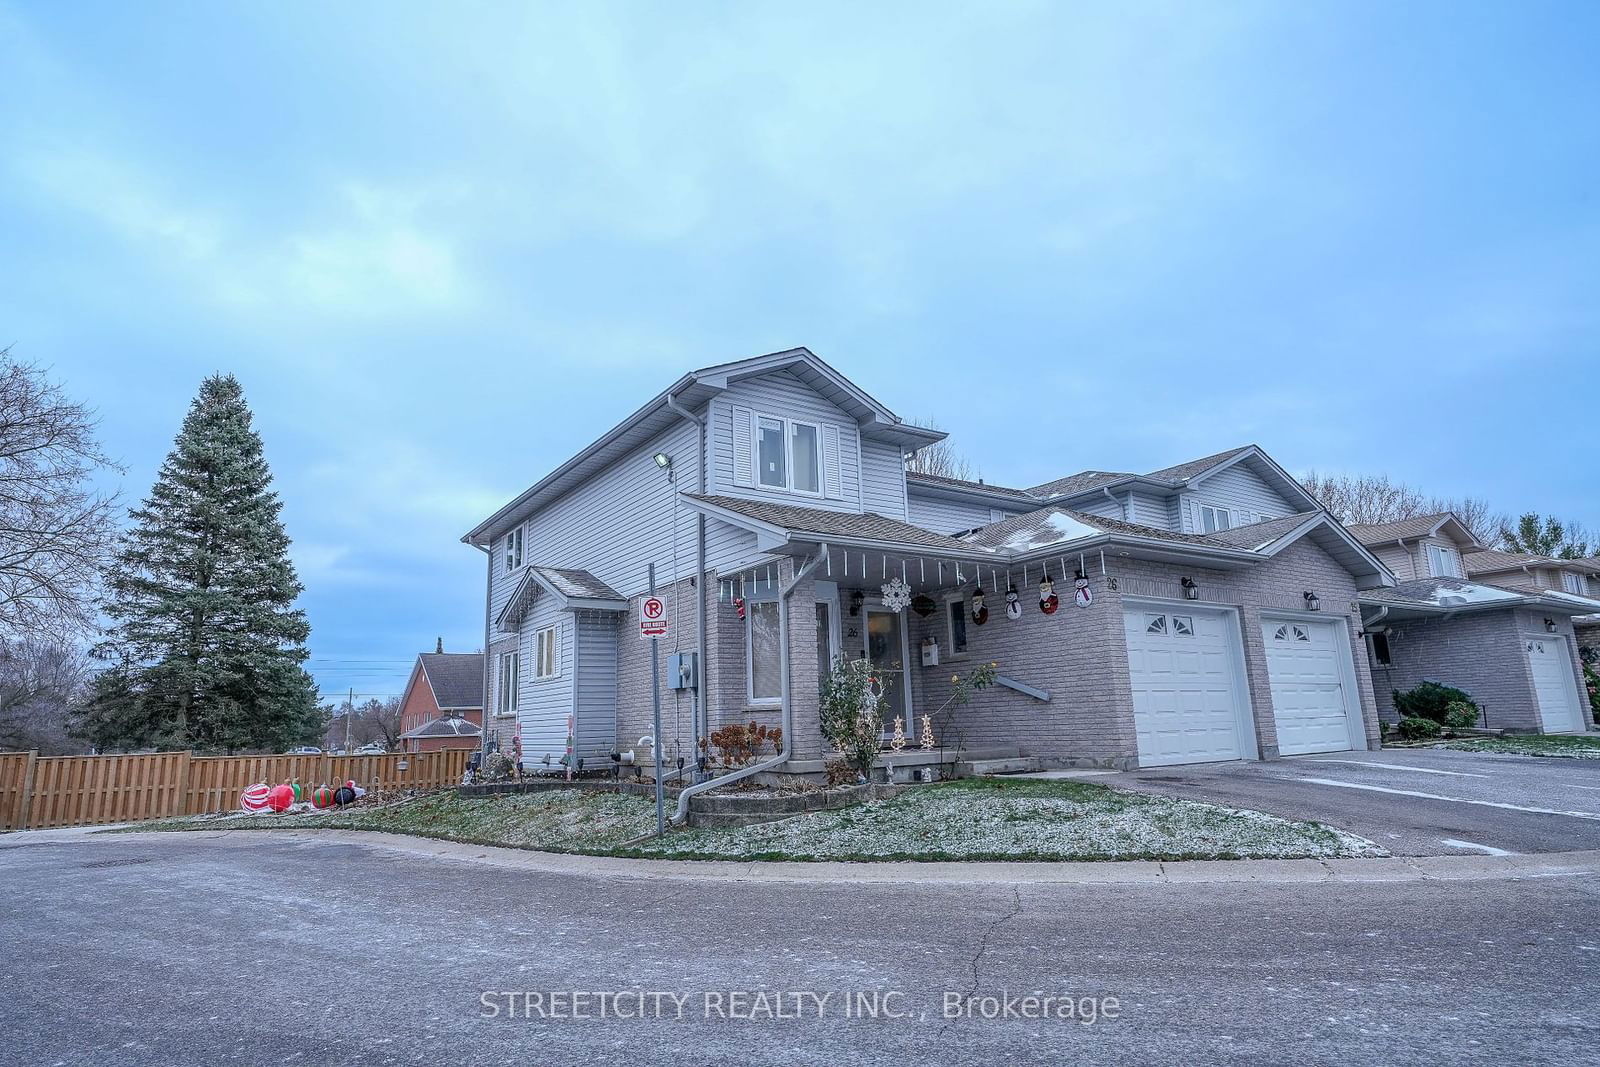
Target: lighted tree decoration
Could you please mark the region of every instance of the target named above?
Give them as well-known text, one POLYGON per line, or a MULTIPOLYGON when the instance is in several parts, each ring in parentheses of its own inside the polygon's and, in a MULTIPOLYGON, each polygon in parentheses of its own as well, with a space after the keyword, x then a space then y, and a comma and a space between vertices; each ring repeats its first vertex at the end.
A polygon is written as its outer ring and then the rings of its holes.
POLYGON ((925 750, 931 750, 936 746, 932 730, 931 714, 925 713, 921 716, 920 725, 920 745, 925 750))
POLYGON ((903 716, 896 716, 890 742, 890 748, 897 753, 901 752, 907 745, 907 736, 905 730, 905 721, 903 716))

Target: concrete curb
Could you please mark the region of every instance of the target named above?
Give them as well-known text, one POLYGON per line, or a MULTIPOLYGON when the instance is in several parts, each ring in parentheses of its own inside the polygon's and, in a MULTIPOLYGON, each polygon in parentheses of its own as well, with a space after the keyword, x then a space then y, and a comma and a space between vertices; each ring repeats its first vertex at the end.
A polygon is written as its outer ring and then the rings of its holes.
POLYGON ((303 845, 340 843, 435 859, 581 877, 701 881, 768 881, 806 883, 1026 884, 1175 884, 1229 882, 1278 883, 1360 883, 1432 881, 1472 881, 1600 875, 1600 850, 1504 856, 1438 856, 1367 859, 1296 859, 1274 860, 918 863, 754 862, 651 860, 585 856, 459 843, 378 832, 342 830, 210 830, 99 834, 98 827, 19 832, 0 837, 0 851, 43 844, 202 842, 220 847, 249 847, 274 841, 303 845))

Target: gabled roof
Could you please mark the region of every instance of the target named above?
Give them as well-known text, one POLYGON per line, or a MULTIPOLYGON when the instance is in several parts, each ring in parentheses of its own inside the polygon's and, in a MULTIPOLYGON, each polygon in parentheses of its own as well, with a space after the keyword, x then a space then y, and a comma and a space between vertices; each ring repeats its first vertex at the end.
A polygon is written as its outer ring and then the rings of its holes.
POLYGON ((483 657, 481 653, 425 653, 418 656, 418 665, 423 677, 432 689, 436 705, 442 710, 482 709, 483 705, 483 657))
POLYGON ((1564 559, 1486 549, 1463 555, 1468 575, 1492 574, 1523 570, 1527 568, 1545 568, 1580 571, 1584 573, 1596 573, 1596 558, 1564 559))
POLYGON ((461 537, 466 543, 485 544, 528 515, 637 449, 682 419, 681 410, 696 410, 735 382, 777 371, 788 371, 855 419, 862 437, 889 441, 913 450, 946 438, 945 432, 904 423, 899 417, 804 347, 712 366, 690 372, 461 537))
POLYGON ((1180 483, 1228 464, 1253 450, 1260 451, 1256 445, 1244 445, 1211 455, 1150 472, 1147 476, 1154 479, 1180 483))
POLYGON ((502 632, 510 632, 515 620, 521 616, 531 598, 541 590, 556 598, 558 610, 626 611, 628 606, 627 599, 586 570, 528 565, 494 620, 495 627, 502 632))
POLYGON ((1351 524, 1346 527, 1363 545, 1372 546, 1434 536, 1444 531, 1466 551, 1472 551, 1478 544, 1470 529, 1452 511, 1415 516, 1391 522, 1371 524, 1351 524))
POLYGON ((1101 471, 1085 471, 1033 487, 1029 492, 1041 499, 1061 499, 1126 485, 1143 485, 1159 493, 1168 494, 1191 486, 1238 463, 1253 463, 1259 473, 1285 498, 1299 501, 1308 508, 1320 508, 1320 504, 1301 485, 1258 446, 1252 444, 1238 447, 1141 475, 1101 471))
POLYGON ((1027 490, 1003 487, 989 484, 981 480, 975 481, 908 471, 906 477, 908 484, 934 488, 944 488, 969 493, 992 494, 1017 498, 1022 501, 1034 501, 1038 499, 1035 494, 1027 490))
POLYGON ((1391 615, 1440 615, 1528 607, 1569 617, 1600 611, 1600 601, 1552 591, 1536 592, 1513 589, 1482 582, 1451 578, 1425 578, 1397 583, 1394 587, 1364 590, 1359 593, 1360 601, 1371 606, 1389 606, 1391 615))
POLYGON ((467 719, 451 716, 445 716, 432 720, 402 734, 402 738, 448 737, 457 737, 462 736, 475 737, 481 734, 480 728, 474 723, 467 719))
POLYGON ((1055 506, 1047 506, 982 527, 962 537, 967 542, 1022 555, 1106 534, 1122 534, 1173 543, 1221 547, 1204 535, 1178 533, 1055 506))

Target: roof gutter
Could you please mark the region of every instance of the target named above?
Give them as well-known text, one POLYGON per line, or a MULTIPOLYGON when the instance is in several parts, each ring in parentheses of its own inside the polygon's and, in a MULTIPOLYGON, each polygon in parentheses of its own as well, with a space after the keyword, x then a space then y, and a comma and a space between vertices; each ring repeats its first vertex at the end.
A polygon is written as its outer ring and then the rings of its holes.
POLYGON ((679 793, 677 807, 670 821, 675 825, 681 825, 686 819, 691 798, 716 786, 728 784, 774 768, 788 761, 791 757, 793 742, 792 668, 788 619, 788 602, 795 590, 829 555, 825 544, 819 552, 798 569, 793 578, 780 589, 778 600, 781 719, 783 734, 782 748, 775 756, 737 771, 688 786, 679 793))

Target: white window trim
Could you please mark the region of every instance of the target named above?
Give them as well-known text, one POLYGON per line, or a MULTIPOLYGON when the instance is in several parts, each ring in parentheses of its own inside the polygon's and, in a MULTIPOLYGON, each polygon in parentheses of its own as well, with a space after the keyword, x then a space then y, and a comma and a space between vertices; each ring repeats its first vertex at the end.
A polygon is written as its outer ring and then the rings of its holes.
POLYGON ((944 598, 944 626, 947 643, 947 658, 954 660, 969 655, 972 636, 971 631, 967 631, 967 648, 957 650, 954 633, 955 613, 951 609, 952 605, 960 604, 960 613, 964 615, 966 610, 967 596, 961 593, 951 593, 944 598))
POLYGON ((519 526, 513 530, 507 532, 502 539, 502 548, 504 573, 510 574, 515 572, 523 567, 525 559, 523 526, 519 526), (515 549, 513 553, 513 539, 515 543, 515 549))
POLYGON ((820 499, 825 496, 827 484, 823 438, 824 427, 819 423, 803 419, 797 419, 756 411, 752 421, 751 451, 755 477, 755 488, 775 492, 787 492, 820 499), (776 422, 781 426, 781 438, 783 442, 785 463, 785 482, 783 486, 771 485, 762 480, 760 453, 761 420, 776 422), (792 427, 797 425, 807 426, 814 430, 817 482, 817 490, 810 490, 796 487, 794 483, 795 468, 792 427))
POLYGON ((1205 503, 1197 503, 1197 516, 1199 524, 1198 532, 1204 534, 1230 529, 1237 525, 1236 516, 1233 510, 1220 505, 1205 503), (1226 516, 1228 527, 1219 527, 1214 530, 1206 530, 1206 511, 1210 511, 1217 516, 1226 516))
POLYGON ((1583 576, 1571 571, 1561 571, 1561 578, 1564 591, 1575 595, 1587 596, 1586 582, 1583 576))
POLYGON ((535 671, 534 680, 545 681, 561 677, 561 624, 556 624, 540 628, 534 632, 535 671), (544 642, 548 634, 550 645, 550 670, 546 673, 545 668, 544 642))
POLYGON ((1425 543, 1424 550, 1430 576, 1458 578, 1462 577, 1454 552, 1447 546, 1431 543, 1425 543))
POLYGON ((515 716, 518 712, 518 691, 520 687, 520 651, 515 649, 498 653, 496 681, 497 687, 496 715, 500 717, 515 716), (507 670, 510 666, 509 677, 507 670))
MULTIPOLYGON (((781 706, 782 700, 781 690, 777 695, 756 697, 753 690, 754 666, 752 630, 755 605, 761 604, 778 604, 781 612, 782 603, 775 594, 747 599, 744 626, 746 696, 748 705, 752 707, 772 707, 781 706)), ((779 651, 781 671, 781 658, 784 650, 780 647, 779 651)))

